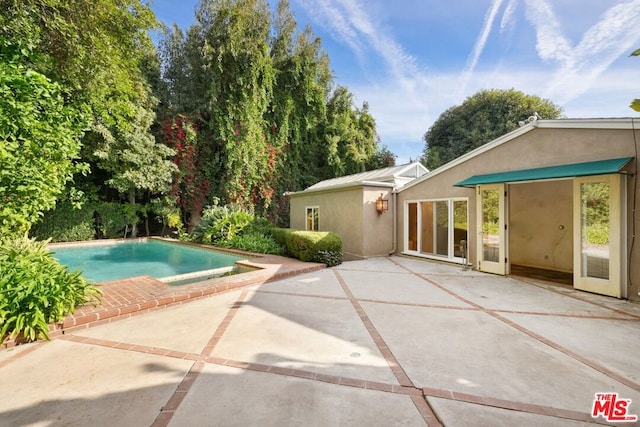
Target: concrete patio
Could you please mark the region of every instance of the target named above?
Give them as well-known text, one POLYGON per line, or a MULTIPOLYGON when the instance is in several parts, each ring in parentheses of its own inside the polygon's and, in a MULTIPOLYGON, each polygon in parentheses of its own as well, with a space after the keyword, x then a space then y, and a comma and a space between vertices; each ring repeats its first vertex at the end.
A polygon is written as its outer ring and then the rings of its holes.
POLYGON ((344 425, 367 426, 576 426, 607 423, 603 417, 591 418, 595 392, 618 392, 620 399, 631 399, 629 414, 640 415, 640 305, 595 295, 530 279, 492 276, 444 264, 400 257, 347 262, 341 265, 262 284, 244 286, 174 306, 159 309, 98 326, 71 330, 51 341, 22 345, 0 351, 0 425, 83 426, 248 426, 325 426, 344 425))

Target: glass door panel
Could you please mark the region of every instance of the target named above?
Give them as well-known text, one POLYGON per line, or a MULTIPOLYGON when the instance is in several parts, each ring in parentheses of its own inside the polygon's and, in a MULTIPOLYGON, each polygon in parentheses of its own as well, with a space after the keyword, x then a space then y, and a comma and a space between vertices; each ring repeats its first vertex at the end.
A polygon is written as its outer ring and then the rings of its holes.
POLYGON ((449 258, 449 201, 429 201, 420 203, 421 224, 420 247, 420 251, 425 254, 445 257, 449 258))
POLYGON ((581 272, 582 276, 608 280, 610 255, 609 240, 610 226, 609 211, 610 189, 609 183, 605 182, 580 183, 581 207, 581 226, 580 230, 581 248, 581 261, 582 265, 581 272))
POLYGON ((461 258, 466 258, 467 254, 463 253, 463 248, 461 242, 463 239, 468 245, 468 204, 466 200, 458 200, 453 202, 453 218, 454 228, 453 232, 454 256, 461 258))
POLYGON ((435 231, 434 222, 434 202, 420 202, 421 210, 421 221, 422 225, 421 236, 421 252, 427 254, 434 254, 435 231))
POLYGON ((478 244, 479 270, 504 275, 506 271, 505 250, 505 232, 504 228, 505 220, 504 197, 504 184, 478 186, 478 222, 479 235, 478 244))
POLYGON ((499 227, 500 222, 499 209, 499 204, 500 194, 499 190, 488 189, 481 191, 482 205, 482 229, 483 261, 499 262, 500 236, 499 227))
POLYGON ((621 180, 619 174, 593 177, 575 178, 574 184, 574 288, 587 291, 617 297, 623 296, 623 277, 621 239, 622 210, 620 209, 622 201, 621 180))
POLYGON ((418 251, 418 203, 408 203, 408 213, 407 217, 408 222, 407 245, 408 250, 413 251, 418 251))
POLYGON ((448 257, 449 253, 449 205, 448 201, 439 201, 435 203, 436 209, 435 215, 436 237, 436 254, 442 256, 448 257))

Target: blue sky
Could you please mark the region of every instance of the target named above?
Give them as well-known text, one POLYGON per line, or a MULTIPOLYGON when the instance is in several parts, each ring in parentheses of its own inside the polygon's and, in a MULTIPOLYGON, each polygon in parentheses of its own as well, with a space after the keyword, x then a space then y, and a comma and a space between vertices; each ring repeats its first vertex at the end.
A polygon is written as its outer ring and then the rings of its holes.
MULTIPOLYGON (((511 88, 549 99, 563 107, 565 116, 573 118, 608 117, 639 117, 628 106, 632 98, 640 97, 640 57, 629 57, 630 52, 640 47, 640 0, 351 0, 289 0, 300 29, 309 23, 329 55, 336 84, 345 85, 355 94, 357 103, 368 102, 383 143, 398 156, 398 164, 418 158, 424 148, 423 135, 443 111, 482 89, 511 88)), ((185 30, 193 23, 196 0, 151 0, 152 8, 160 21, 169 24, 175 22, 185 30)), ((274 8, 276 1, 269 1, 274 8)))

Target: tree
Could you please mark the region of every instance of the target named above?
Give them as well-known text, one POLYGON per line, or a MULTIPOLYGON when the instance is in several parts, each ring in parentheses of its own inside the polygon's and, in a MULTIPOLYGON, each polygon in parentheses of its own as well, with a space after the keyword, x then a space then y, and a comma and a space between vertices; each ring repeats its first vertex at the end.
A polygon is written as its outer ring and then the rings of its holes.
MULTIPOLYGON (((640 99, 637 98, 632 100, 630 107, 631 108, 636 111, 640 112, 640 99)), ((633 52, 632 52, 630 56, 640 56, 640 49, 637 49, 633 52)))
POLYGON ((86 123, 81 112, 72 106, 65 105, 60 86, 33 68, 33 64, 37 59, 27 44, 0 38, 0 236, 19 235, 29 230, 32 224, 37 221, 44 211, 51 209, 78 167, 75 162, 79 154, 80 146, 79 138, 86 123))
POLYGON ((172 120, 165 120, 162 127, 162 139, 177 152, 173 160, 178 170, 174 173, 171 194, 176 197, 176 201, 182 211, 183 223, 189 224, 191 218, 199 216, 209 192, 210 183, 204 175, 205 168, 200 160, 203 146, 198 143, 198 127, 186 117, 179 117, 172 120))
POLYGON ((271 149, 266 138, 266 125, 264 117, 272 95, 274 72, 269 54, 270 14, 268 4, 262 0, 223 0, 219 1, 203 0, 198 15, 205 42, 203 54, 211 69, 211 85, 208 94, 211 113, 209 124, 214 145, 222 149, 221 176, 215 177, 218 190, 225 200, 242 205, 247 205, 259 203, 269 204, 272 196, 272 189, 265 186, 271 149))
POLYGON ((425 146, 421 160, 427 168, 433 169, 458 157, 488 142, 517 128, 520 122, 537 113, 542 119, 552 119, 559 118, 562 113, 562 109, 548 100, 512 89, 506 90, 493 89, 483 90, 467 98, 461 105, 452 107, 443 112, 429 129, 424 136, 425 146))
POLYGON ((373 155, 368 161, 366 167, 367 170, 371 170, 395 166, 397 157, 394 153, 390 151, 386 145, 381 145, 383 146, 378 148, 373 155))
MULTIPOLYGON (((149 133, 149 129, 154 119, 152 109, 155 99, 140 99, 133 109, 130 119, 130 127, 118 129, 113 133, 107 132, 100 144, 96 145, 93 154, 97 160, 97 165, 104 170, 108 171, 111 177, 105 183, 127 197, 127 201, 132 206, 136 204, 136 196, 138 192, 162 193, 169 190, 172 182, 173 175, 177 170, 176 164, 167 159, 176 154, 174 150, 161 143, 156 142, 154 136, 149 133)), ((137 237, 137 227, 135 222, 132 226, 132 237, 137 237)))
MULTIPOLYGON (((154 67, 159 68, 154 46, 147 32, 158 24, 148 5, 140 0, 4 0, 0 12, 0 36, 26 47, 32 52, 28 66, 55 85, 60 105, 73 115, 69 120, 60 120, 59 129, 71 122, 84 122, 79 131, 69 127, 75 139, 59 138, 56 143, 72 158, 80 147, 82 160, 93 162, 99 172, 108 172, 108 177, 93 176, 88 179, 88 186, 102 187, 105 181, 129 197, 133 194, 131 188, 153 191, 158 188, 152 181, 165 179, 171 172, 166 173, 166 149, 155 145, 148 127, 153 120, 153 104, 148 80, 154 67)), ((44 150, 36 155, 42 163, 49 154, 44 150)), ((60 167, 61 173, 66 173, 66 168, 60 167)), ((55 203, 47 203, 49 209, 55 203)), ((36 92, 36 96, 47 92, 36 92)))
POLYGON ((313 35, 309 27, 299 32, 287 0, 280 0, 272 15, 265 0, 200 0, 196 13, 196 23, 184 33, 177 27, 167 30, 161 43, 162 77, 167 89, 161 95, 164 111, 159 114, 164 124, 161 138, 171 147, 183 147, 174 160, 180 169, 173 187, 179 197, 183 214, 192 228, 199 219, 197 207, 201 205, 204 189, 211 191, 205 199, 250 206, 259 214, 266 215, 275 222, 287 216, 285 192, 300 190, 320 180, 375 167, 382 161, 393 161, 393 155, 387 152, 379 153, 375 123, 366 103, 359 109, 354 106, 352 94, 344 86, 334 89, 329 59, 319 38, 313 35), (196 129, 192 135, 184 125, 196 129), (209 187, 201 185, 203 179, 209 182, 209 187))
POLYGON ((357 173, 365 171, 368 160, 374 155, 377 149, 377 135, 375 129, 375 120, 368 111, 368 103, 364 103, 362 109, 355 108, 353 100, 353 96, 346 87, 338 86, 329 100, 327 106, 327 121, 325 125, 323 137, 324 149, 321 155, 327 159, 326 178, 357 173))

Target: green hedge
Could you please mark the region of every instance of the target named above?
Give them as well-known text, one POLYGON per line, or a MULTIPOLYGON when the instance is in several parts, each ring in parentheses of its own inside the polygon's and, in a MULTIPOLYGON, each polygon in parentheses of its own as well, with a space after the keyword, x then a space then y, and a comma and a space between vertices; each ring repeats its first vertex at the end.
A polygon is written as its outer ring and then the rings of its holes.
POLYGON ((32 227, 30 235, 40 240, 50 240, 54 242, 64 242, 90 240, 97 238, 123 238, 126 225, 139 221, 136 210, 138 206, 109 202, 100 202, 98 203, 87 203, 80 209, 76 209, 69 203, 61 203, 57 205, 55 210, 46 213, 41 221, 32 227), (99 233, 96 237, 96 228, 99 233))
POLYGON ((33 226, 29 234, 39 240, 46 240, 50 239, 54 242, 62 242, 92 240, 95 236, 94 219, 94 206, 86 205, 79 209, 74 208, 72 204, 68 202, 59 203, 53 211, 46 212, 42 220, 33 226))
POLYGON ((342 249, 342 239, 338 234, 331 232, 306 231, 289 229, 273 228, 272 233, 275 240, 286 248, 288 254, 303 261, 323 263, 330 267, 341 264, 343 260, 342 249))
POLYGON ((137 210, 137 205, 123 204, 111 202, 101 202, 94 205, 97 216, 97 227, 100 233, 99 237, 108 239, 119 238, 123 238, 126 226, 138 222, 137 210))

